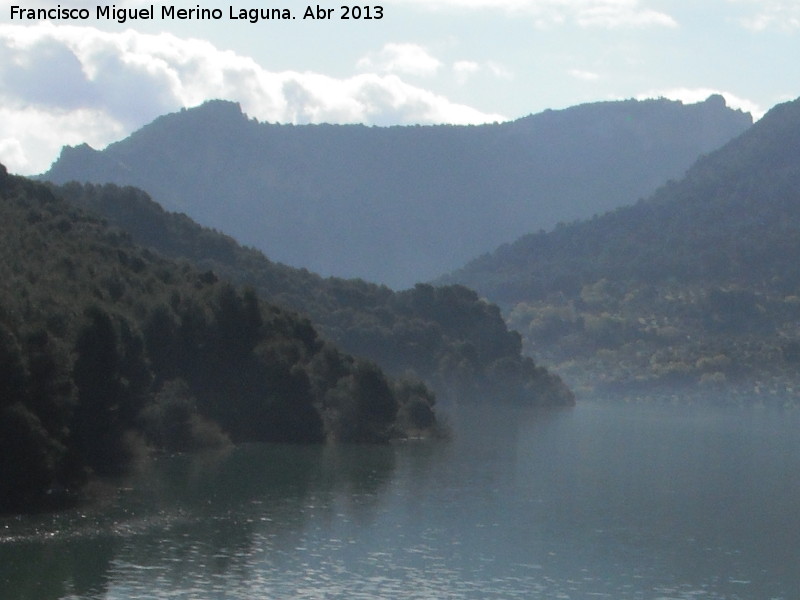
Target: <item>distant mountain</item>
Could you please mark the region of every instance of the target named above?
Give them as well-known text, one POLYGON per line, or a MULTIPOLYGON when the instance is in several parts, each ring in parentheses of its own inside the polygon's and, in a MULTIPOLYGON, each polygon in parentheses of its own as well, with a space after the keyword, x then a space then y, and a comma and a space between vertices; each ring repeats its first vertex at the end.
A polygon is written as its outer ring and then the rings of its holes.
POLYGON ((703 103, 688 105, 666 100, 603 102, 532 115, 509 123, 477 126, 369 127, 358 125, 276 125, 249 120, 235 103, 216 101, 159 118, 127 138, 99 152, 86 145, 66 148, 44 178, 61 184, 71 180, 137 186, 148 192, 169 210, 184 212, 204 225, 217 228, 265 252, 271 259, 326 275, 363 278, 401 289, 434 277, 523 234, 632 203, 670 178, 680 177, 698 156, 715 149, 753 124, 750 115, 727 108, 721 96, 713 96, 703 103))
POLYGON ((511 400, 539 406, 572 405, 575 397, 560 379, 521 354, 520 334, 508 330, 497 306, 482 301, 473 291, 461 286, 436 287, 422 284, 401 292, 363 281, 321 277, 312 273, 272 262, 257 250, 242 247, 229 237, 198 225, 184 215, 167 212, 139 189, 108 184, 101 185, 70 183, 52 188, 55 194, 74 205, 101 216, 130 235, 135 242, 172 258, 189 260, 198 269, 253 287, 263 299, 308 317, 323 336, 354 355, 374 361, 396 376, 412 375, 422 379, 435 390, 439 398, 487 401, 511 400))
POLYGON ((551 232, 528 235, 475 260, 441 281, 472 286, 481 294, 503 305, 512 325, 524 334, 529 351, 560 367, 570 383, 602 389, 701 384, 707 388, 723 388, 726 383, 742 384, 750 392, 796 398, 800 393, 800 260, 800 100, 777 106, 745 133, 696 163, 681 181, 668 183, 648 199, 590 220, 562 226, 551 232))

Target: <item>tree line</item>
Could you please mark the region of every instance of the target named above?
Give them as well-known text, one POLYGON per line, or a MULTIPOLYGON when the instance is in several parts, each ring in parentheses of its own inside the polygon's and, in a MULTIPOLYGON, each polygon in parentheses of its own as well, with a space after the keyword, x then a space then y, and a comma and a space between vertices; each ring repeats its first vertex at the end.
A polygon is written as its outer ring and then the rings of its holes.
POLYGON ((101 216, 131 235, 137 243, 176 259, 187 260, 202 270, 211 270, 230 280, 251 286, 263 299, 308 317, 321 335, 349 353, 378 363, 383 369, 396 376, 409 374, 424 381, 439 397, 463 401, 471 399, 484 402, 505 399, 541 406, 573 404, 574 396, 558 377, 523 354, 520 334, 508 328, 498 307, 480 297, 475 291, 460 285, 437 286, 421 283, 402 292, 358 279, 324 278, 311 272, 273 262, 256 249, 241 246, 233 239, 213 229, 201 227, 185 215, 166 211, 138 188, 72 183, 51 187, 54 193, 71 204, 101 216))
POLYGON ((78 497, 83 485, 96 476, 120 476, 150 450, 186 451, 248 441, 315 442, 328 441, 382 443, 394 438, 438 431, 432 391, 415 378, 389 378, 375 363, 348 355, 320 336, 308 319, 263 301, 252 288, 239 287, 222 279, 214 272, 164 257, 133 243, 130 236, 54 196, 47 186, 8 174, 0 165, 0 483, 0 511, 21 511, 59 506, 78 497))

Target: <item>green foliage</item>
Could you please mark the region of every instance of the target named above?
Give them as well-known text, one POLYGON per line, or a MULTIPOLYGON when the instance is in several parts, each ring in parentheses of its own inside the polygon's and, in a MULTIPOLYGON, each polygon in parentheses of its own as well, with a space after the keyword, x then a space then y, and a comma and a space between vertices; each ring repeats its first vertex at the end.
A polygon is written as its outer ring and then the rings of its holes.
POLYGON ((649 198, 595 218, 524 237, 470 263, 445 281, 466 284, 507 308, 510 324, 524 334, 526 350, 556 366, 575 385, 587 390, 644 395, 652 390, 674 392, 678 385, 703 391, 711 387, 742 390, 742 396, 796 397, 800 393, 792 349, 800 337, 798 327, 800 287, 800 168, 800 99, 776 107, 740 137, 697 162, 680 182, 670 182, 649 198))
MULTIPOLYGON (((575 399, 556 377, 544 377, 521 356, 521 336, 507 327, 498 307, 480 298, 474 291, 460 285, 438 286, 420 284, 401 292, 359 280, 326 278, 271 262, 257 251, 239 246, 233 239, 197 225, 183 215, 168 213, 139 190, 108 185, 99 186, 70 183, 53 190, 72 204, 99 214, 132 235, 135 241, 172 257, 189 260, 202 270, 210 269, 226 278, 251 286, 262 298, 308 316, 310 321, 294 320, 295 333, 310 348, 320 343, 310 323, 325 337, 348 352, 375 362, 393 375, 412 374, 434 388, 440 397, 483 399, 500 395, 535 404, 571 404, 575 399), (518 375, 511 384, 493 365, 499 361, 514 363, 518 375)), ((151 355, 164 356, 165 363, 180 354, 168 331, 199 327, 205 315, 174 317, 166 306, 150 314, 153 321, 144 327, 158 334, 151 342, 151 355)), ((257 330, 257 323, 247 321, 245 307, 218 308, 230 322, 229 331, 240 330, 244 346, 247 332, 257 330)))
POLYGON ((157 447, 169 452, 185 452, 227 446, 231 441, 219 425, 201 415, 198 409, 197 402, 185 380, 179 378, 164 382, 149 404, 142 410, 140 417, 145 435, 157 447))
MULTIPOLYGON (((140 412, 149 381, 148 372, 141 349, 141 343, 132 342, 128 334, 125 344, 110 315, 102 308, 92 304, 85 311, 86 322, 79 328, 75 345, 76 357, 73 366, 72 377, 77 389, 79 401, 73 412, 70 428, 72 442, 87 466, 100 475, 119 475, 132 458, 125 434, 140 412)), ((121 319, 119 329, 127 329, 127 321, 121 319)))
POLYGON ((21 347, 13 333, 4 325, 0 323, 0 401, 4 404, 22 396, 24 391, 26 376, 21 347))
POLYGON ((32 410, 21 402, 3 405, 0 409, 0 479, 0 508, 7 510, 25 511, 34 506, 48 503, 47 493, 52 490, 53 483, 59 479, 66 456, 66 450, 63 444, 52 436, 32 410))
POLYGON ((437 426, 436 416, 434 412, 435 397, 425 385, 411 375, 406 375, 395 380, 395 393, 398 399, 398 418, 405 430, 412 432, 425 432, 437 426))
MULTIPOLYGON (((321 339, 309 321, 261 300, 252 288, 239 289, 208 271, 163 258, 134 244, 127 235, 59 200, 44 186, 0 171, 0 508, 0 512, 55 507, 78 497, 79 490, 92 476, 116 476, 124 474, 148 449, 188 451, 246 441, 323 442, 327 434, 343 441, 384 442, 407 434, 396 413, 402 395, 377 367, 352 358, 321 339), (337 397, 336 411, 329 402, 337 397)), ((426 429, 434 430, 435 418, 426 429)))
POLYGON ((323 405, 328 417, 331 436, 336 440, 350 442, 374 442, 385 441, 391 437, 391 429, 394 425, 398 407, 398 401, 385 376, 376 365, 358 360, 352 373, 339 380, 336 387, 327 393, 323 405))

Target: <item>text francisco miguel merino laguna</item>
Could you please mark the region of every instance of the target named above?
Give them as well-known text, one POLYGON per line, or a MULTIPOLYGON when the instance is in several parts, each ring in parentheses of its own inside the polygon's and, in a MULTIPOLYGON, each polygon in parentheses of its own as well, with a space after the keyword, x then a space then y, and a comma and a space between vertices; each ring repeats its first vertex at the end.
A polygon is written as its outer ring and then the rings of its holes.
MULTIPOLYGON (((21 6, 10 6, 10 20, 56 20, 69 21, 88 20, 93 17, 98 20, 114 20, 121 24, 131 20, 212 20, 220 20, 226 17, 230 20, 244 20, 255 23, 261 20, 296 19, 289 8, 237 8, 229 5, 227 12, 219 8, 201 8, 199 4, 194 8, 178 8, 170 5, 160 6, 160 11, 155 11, 155 4, 145 8, 119 8, 114 5, 96 6, 94 11, 84 8, 71 8, 59 6, 52 8, 28 8, 21 6)), ((339 6, 334 16, 335 8, 324 8, 319 5, 310 5, 301 10, 303 19, 344 19, 377 20, 383 18, 383 6, 339 6)))

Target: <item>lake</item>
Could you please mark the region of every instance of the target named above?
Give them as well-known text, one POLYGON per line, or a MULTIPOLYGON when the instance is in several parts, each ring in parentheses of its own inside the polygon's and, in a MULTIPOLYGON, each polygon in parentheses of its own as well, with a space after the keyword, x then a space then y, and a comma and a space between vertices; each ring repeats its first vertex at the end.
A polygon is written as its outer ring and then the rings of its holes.
POLYGON ((452 407, 447 411, 453 440, 403 443, 386 447, 241 446, 225 454, 160 458, 149 463, 120 490, 106 490, 92 506, 53 515, 0 519, 0 598, 9 600, 158 599, 481 599, 712 599, 795 600, 800 590, 800 411, 763 408, 702 408, 672 405, 620 405, 584 402, 574 409, 548 412, 502 406, 492 408, 452 407))

